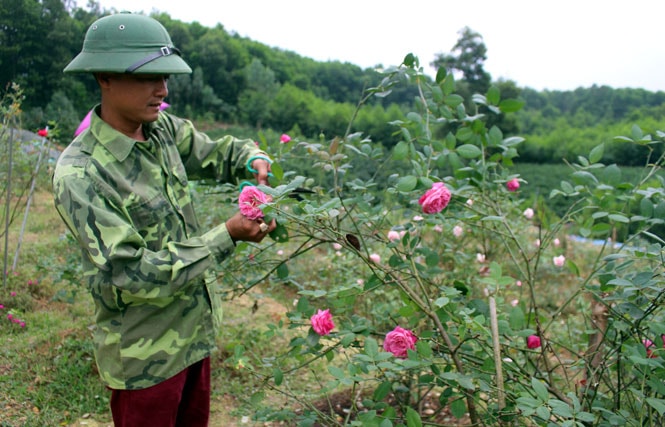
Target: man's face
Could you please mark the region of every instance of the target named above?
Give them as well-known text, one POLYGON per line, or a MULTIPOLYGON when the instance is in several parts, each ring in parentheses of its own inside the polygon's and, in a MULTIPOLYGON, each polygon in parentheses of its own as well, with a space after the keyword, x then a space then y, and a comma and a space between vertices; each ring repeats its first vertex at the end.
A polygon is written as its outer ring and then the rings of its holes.
POLYGON ((170 75, 156 74, 106 74, 102 76, 105 104, 113 110, 113 115, 121 117, 123 121, 128 121, 138 123, 154 122, 158 117, 161 104, 168 94, 167 82, 170 75))

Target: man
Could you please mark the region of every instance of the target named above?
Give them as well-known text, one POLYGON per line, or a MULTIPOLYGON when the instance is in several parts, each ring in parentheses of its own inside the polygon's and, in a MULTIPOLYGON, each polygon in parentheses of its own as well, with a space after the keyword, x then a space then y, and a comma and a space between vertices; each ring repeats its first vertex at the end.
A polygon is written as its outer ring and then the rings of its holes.
POLYGON ((101 90, 101 103, 94 108, 89 127, 76 137, 59 158, 53 179, 56 208, 81 246, 84 276, 95 303, 96 328, 94 335, 96 360, 101 378, 111 390, 111 408, 115 426, 203 426, 208 424, 210 392, 210 355, 215 347, 216 330, 221 320, 221 303, 214 268, 233 252, 237 241, 259 242, 276 226, 275 222, 252 221, 238 213, 208 231, 200 231, 188 187, 188 179, 208 178, 229 182, 235 178, 255 177, 260 184, 267 184, 271 160, 250 140, 239 140, 229 136, 214 141, 194 128, 191 122, 159 110, 168 93, 168 75, 191 72, 163 26, 154 19, 136 14, 120 13, 99 19, 87 30, 82 50, 65 68, 66 73, 92 72, 101 90))

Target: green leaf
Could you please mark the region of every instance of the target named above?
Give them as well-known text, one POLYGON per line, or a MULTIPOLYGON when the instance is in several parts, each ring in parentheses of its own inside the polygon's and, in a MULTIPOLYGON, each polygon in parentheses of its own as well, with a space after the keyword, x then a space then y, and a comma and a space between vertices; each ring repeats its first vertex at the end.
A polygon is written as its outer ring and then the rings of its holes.
POLYGON ((377 355, 378 353, 378 345, 376 340, 368 337, 365 341, 364 349, 366 354, 369 356, 373 357, 377 355))
POLYGON ((283 280, 287 279, 289 275, 289 271, 288 267, 286 263, 281 263, 278 267, 276 271, 278 276, 281 280, 283 280))
POLYGON ((411 191, 415 189, 418 182, 418 178, 412 175, 408 175, 410 176, 405 176, 400 178, 396 186, 398 191, 403 192, 407 192, 411 191))
POLYGON ((601 160, 604 153, 604 144, 600 144, 592 149, 589 155, 589 161, 592 163, 596 163, 600 161, 601 160))
POLYGON ((467 411, 466 405, 463 399, 460 398, 453 400, 450 405, 450 408, 452 415, 458 419, 460 419, 464 417, 467 411))
POLYGON ((512 308, 509 317, 509 324, 512 330, 520 330, 524 328, 525 324, 525 315, 522 309, 518 306, 512 308))
POLYGON ((423 340, 419 340, 416 344, 417 353, 426 358, 428 358, 432 356, 433 352, 430 346, 427 341, 423 340))
POLYGON ((619 214, 610 214, 608 218, 616 222, 625 223, 629 223, 630 221, 626 216, 619 214))
POLYGON ((476 158, 481 156, 482 152, 477 146, 470 144, 465 144, 457 147, 456 151, 460 156, 464 158, 471 159, 476 158))
POLYGON ((277 366, 273 371, 273 375, 274 381, 277 386, 281 385, 281 384, 283 380, 283 372, 277 366))
POLYGON ((521 109, 524 105, 524 101, 522 101, 514 99, 507 99, 500 102, 499 107, 500 108, 502 112, 506 113, 511 112, 515 112, 521 109))
POLYGON ((408 143, 404 141, 399 141, 395 146, 393 150, 393 158, 396 160, 401 160, 406 159, 409 151, 409 145, 408 143))
POLYGON ((328 372, 334 377, 338 379, 345 379, 345 375, 344 371, 340 368, 335 366, 329 366, 328 368, 328 372))
POLYGON ((653 398, 646 398, 647 403, 652 407, 662 416, 665 412, 665 400, 661 399, 653 398))
POLYGON ((387 397, 388 395, 392 390, 392 383, 389 381, 384 381, 376 388, 373 394, 373 399, 376 401, 381 401, 387 397))
POLYGON ((281 243, 288 242, 289 238, 288 229, 283 225, 278 222, 277 221, 276 228, 269 233, 269 236, 276 242, 281 243))
POLYGON ((420 418, 419 414, 414 409, 409 406, 408 408, 407 406, 406 417, 407 427, 422 427, 422 421, 420 418))
POLYGON ((532 378, 531 384, 533 389, 536 394, 537 397, 543 402, 547 402, 549 398, 549 394, 546 387, 541 381, 536 378, 532 378))
POLYGON ((488 104, 497 105, 500 101, 500 91, 498 87, 493 85, 489 89, 486 96, 488 104))
POLYGON ((461 141, 467 141, 473 136, 473 132, 470 128, 466 127, 462 127, 457 130, 457 131, 455 135, 458 140, 461 141))

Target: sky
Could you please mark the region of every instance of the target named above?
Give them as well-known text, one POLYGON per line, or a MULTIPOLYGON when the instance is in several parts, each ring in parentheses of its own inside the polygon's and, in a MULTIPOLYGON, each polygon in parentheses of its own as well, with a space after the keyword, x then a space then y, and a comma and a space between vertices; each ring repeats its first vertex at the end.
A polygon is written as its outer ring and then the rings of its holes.
POLYGON ((494 79, 514 80, 518 86, 540 90, 568 90, 595 85, 605 85, 615 88, 641 88, 651 91, 665 91, 665 39, 662 28, 662 19, 665 14, 665 0, 604 1, 590 0, 454 0, 343 0, 327 1, 303 0, 97 0, 102 8, 148 13, 155 11, 166 12, 174 19, 186 22, 196 21, 209 28, 221 23, 226 31, 316 60, 348 62, 363 67, 399 65, 407 53, 416 54, 425 73, 432 75, 436 72, 429 65, 438 54, 451 54, 463 28, 467 27, 482 36, 487 52, 484 68, 494 79))

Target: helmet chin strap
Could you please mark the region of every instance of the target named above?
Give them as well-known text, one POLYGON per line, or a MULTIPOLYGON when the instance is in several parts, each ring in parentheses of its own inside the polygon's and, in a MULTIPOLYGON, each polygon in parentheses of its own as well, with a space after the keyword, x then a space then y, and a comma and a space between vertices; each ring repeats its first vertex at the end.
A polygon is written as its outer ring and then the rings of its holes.
POLYGON ((162 46, 159 51, 149 55, 136 62, 128 67, 125 71, 127 73, 131 73, 148 63, 156 59, 164 56, 168 56, 174 54, 181 55, 180 50, 174 47, 170 46, 162 46))

